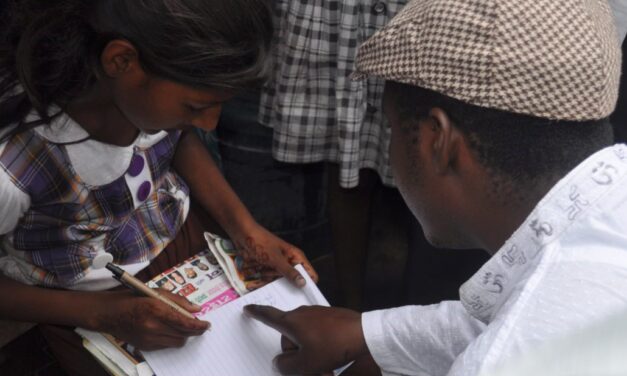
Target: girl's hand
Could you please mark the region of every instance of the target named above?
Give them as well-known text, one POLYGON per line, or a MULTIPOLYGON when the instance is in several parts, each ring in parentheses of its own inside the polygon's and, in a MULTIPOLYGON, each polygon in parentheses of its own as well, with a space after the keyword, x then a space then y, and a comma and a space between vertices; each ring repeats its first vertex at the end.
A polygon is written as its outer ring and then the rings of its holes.
POLYGON ((234 243, 247 265, 257 265, 261 274, 263 279, 267 281, 280 275, 284 276, 298 286, 301 287, 305 285, 305 280, 293 266, 301 263, 314 282, 318 282, 318 276, 314 269, 302 251, 296 247, 284 241, 257 224, 243 235, 233 237, 234 243))
MULTIPOLYGON (((188 337, 202 335, 210 326, 209 322, 186 317, 155 298, 137 296, 132 291, 115 291, 102 294, 101 304, 94 307, 93 317, 95 321, 93 325, 95 330, 105 332, 131 344, 141 350, 153 350, 171 347, 180 347, 184 345, 188 337)), ((200 307, 194 305, 181 296, 172 294, 161 288, 160 292, 183 308, 193 313, 199 311, 200 307)))

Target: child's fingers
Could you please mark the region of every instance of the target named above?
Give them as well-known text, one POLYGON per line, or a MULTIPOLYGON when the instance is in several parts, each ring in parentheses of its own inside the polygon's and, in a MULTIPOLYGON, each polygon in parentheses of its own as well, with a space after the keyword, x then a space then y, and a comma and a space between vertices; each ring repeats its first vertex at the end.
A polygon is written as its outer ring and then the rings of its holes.
POLYGON ((313 267, 309 262, 310 261, 304 260, 306 261, 302 264, 305 270, 311 278, 315 284, 316 283, 320 280, 317 273, 313 267))
POLYGON ((168 334, 175 336, 197 336, 201 335, 211 327, 210 323, 206 321, 197 319, 191 319, 183 315, 169 307, 164 307, 165 309, 169 309, 169 312, 165 311, 159 318, 166 326, 170 327, 174 331, 168 331, 168 334))
MULTIPOLYGON (((210 328, 210 323, 204 320, 192 319, 187 317, 168 306, 164 303, 158 302, 164 305, 162 307, 164 313, 162 316, 162 321, 178 332, 176 334, 188 336, 194 336, 201 335, 202 333, 210 328)), ((168 299, 190 312, 196 312, 200 311, 200 307, 190 302, 184 297, 174 294, 164 290, 160 290, 160 294, 162 294, 168 299)))
POLYGON ((306 281, 299 271, 294 268, 285 258, 280 257, 276 262, 276 270, 297 286, 302 287, 306 285, 306 281))
POLYGON ((301 250, 291 245, 286 243, 286 249, 284 253, 292 266, 302 264, 305 270, 316 284, 318 282, 319 278, 317 273, 307 258, 301 250))
POLYGON ((191 302, 185 298, 177 294, 173 294, 167 290, 160 288, 159 293, 175 303, 189 312, 194 313, 200 312, 203 308, 191 302))

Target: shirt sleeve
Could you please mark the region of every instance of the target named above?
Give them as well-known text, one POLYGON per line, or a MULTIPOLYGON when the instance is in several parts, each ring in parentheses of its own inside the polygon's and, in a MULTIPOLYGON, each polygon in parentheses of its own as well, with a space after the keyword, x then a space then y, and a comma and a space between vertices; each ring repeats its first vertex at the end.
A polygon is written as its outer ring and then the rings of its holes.
MULTIPOLYGON (((0 166, 0 236, 9 233, 16 227, 19 220, 28 209, 31 203, 30 196, 15 185, 12 179, 2 166, 0 166)), ((0 144, 0 156, 4 148, 5 144, 0 144)))
POLYGON ((362 328, 367 345, 374 359, 381 369, 384 375, 445 375, 448 371, 456 358, 484 329, 485 325, 468 314, 459 301, 448 301, 437 304, 426 306, 409 306, 391 309, 368 312, 362 315, 362 328))

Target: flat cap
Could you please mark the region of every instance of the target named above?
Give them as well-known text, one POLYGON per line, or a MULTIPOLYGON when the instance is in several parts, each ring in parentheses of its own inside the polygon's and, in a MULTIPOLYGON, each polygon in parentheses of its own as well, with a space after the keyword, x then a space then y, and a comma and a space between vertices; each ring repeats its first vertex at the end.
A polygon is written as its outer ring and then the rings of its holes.
POLYGON ((621 52, 610 8, 606 0, 413 0, 385 27, 381 29, 359 48, 354 79, 372 76, 426 88, 474 105, 551 119, 583 121, 608 117, 613 111, 617 101, 621 62, 621 52))

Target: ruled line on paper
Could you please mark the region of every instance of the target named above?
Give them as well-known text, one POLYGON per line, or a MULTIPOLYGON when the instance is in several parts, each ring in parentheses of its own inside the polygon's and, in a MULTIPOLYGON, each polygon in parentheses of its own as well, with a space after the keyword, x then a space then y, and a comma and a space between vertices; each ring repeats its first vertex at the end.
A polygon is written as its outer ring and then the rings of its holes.
POLYGON ((148 352, 144 352, 144 357, 158 376, 176 376, 183 374, 194 376, 216 375, 273 376, 277 374, 272 368, 272 360, 280 351, 280 333, 273 329, 243 314, 243 306, 250 304, 270 305, 282 310, 291 310, 303 305, 328 305, 327 301, 301 266, 296 266, 307 281, 306 287, 299 289, 283 278, 245 295, 215 310, 208 312, 200 318, 212 322, 212 329, 202 336, 190 339, 182 349, 167 349, 148 352))

